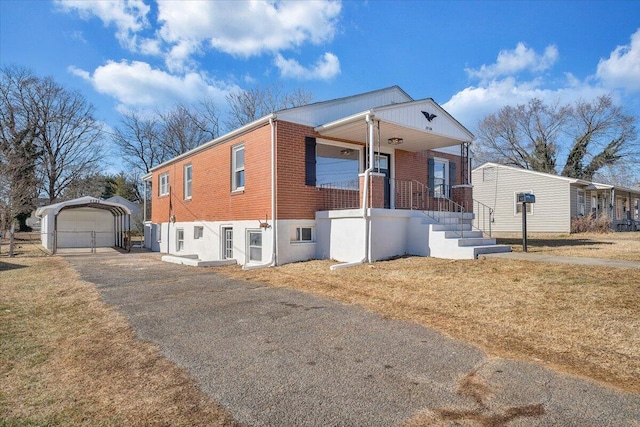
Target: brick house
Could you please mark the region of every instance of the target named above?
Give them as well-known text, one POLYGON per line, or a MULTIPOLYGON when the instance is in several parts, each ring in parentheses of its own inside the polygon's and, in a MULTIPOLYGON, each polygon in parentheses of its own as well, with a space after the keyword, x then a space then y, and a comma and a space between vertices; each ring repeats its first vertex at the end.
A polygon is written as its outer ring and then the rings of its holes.
POLYGON ((373 261, 406 254, 472 259, 481 251, 495 250, 494 243, 467 229, 472 215, 470 175, 467 152, 473 135, 431 99, 414 100, 396 85, 386 89, 279 111, 257 120, 181 155, 156 167, 144 178, 150 193, 151 214, 145 221, 145 247, 168 254, 165 260, 196 265, 213 265, 232 261, 247 266, 275 265, 310 259, 327 258, 347 263, 373 261), (449 246, 461 249, 449 253, 449 246))

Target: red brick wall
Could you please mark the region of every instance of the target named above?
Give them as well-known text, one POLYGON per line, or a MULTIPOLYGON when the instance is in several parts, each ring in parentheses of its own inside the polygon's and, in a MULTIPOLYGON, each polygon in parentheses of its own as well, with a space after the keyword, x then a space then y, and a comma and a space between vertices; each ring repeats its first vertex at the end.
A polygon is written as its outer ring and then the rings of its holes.
POLYGON ((315 219, 315 212, 320 209, 323 203, 323 194, 314 186, 305 186, 305 137, 318 137, 313 128, 288 122, 280 121, 276 122, 277 130, 277 219, 315 219))
POLYGON ((178 222, 200 220, 211 221, 253 219, 264 219, 266 214, 271 220, 271 191, 270 166, 271 140, 269 124, 216 146, 204 150, 170 164, 153 172, 153 202, 152 222, 167 222, 169 217, 169 196, 158 197, 159 184, 158 179, 160 174, 168 171, 171 190, 171 198, 172 212, 178 222), (231 151, 233 146, 243 143, 245 147, 245 187, 243 192, 231 193, 231 151), (183 173, 184 165, 192 163, 192 200, 184 200, 183 173))

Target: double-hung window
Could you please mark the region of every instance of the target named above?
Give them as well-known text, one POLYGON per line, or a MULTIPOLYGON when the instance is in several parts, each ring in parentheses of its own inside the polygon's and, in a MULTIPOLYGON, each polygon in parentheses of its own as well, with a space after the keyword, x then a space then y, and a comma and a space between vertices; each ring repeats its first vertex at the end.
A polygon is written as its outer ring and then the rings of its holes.
POLYGON ((581 189, 577 189, 577 215, 580 216, 585 216, 586 212, 586 202, 585 191, 581 189))
POLYGON ((262 261, 262 234, 261 230, 248 230, 248 242, 249 262, 257 262, 262 261))
POLYGON ((183 178, 184 182, 184 199, 187 200, 191 199, 192 195, 192 166, 193 165, 189 164, 184 166, 184 174, 183 178))
POLYGON ((169 195, 169 172, 165 172, 165 173, 159 175, 159 196, 165 196, 169 195))
POLYGON ((176 230, 176 251, 179 252, 184 250, 184 229, 180 228, 176 230))
POLYGON ((239 191, 244 189, 245 183, 245 154, 244 145, 239 145, 232 148, 232 191, 239 191))

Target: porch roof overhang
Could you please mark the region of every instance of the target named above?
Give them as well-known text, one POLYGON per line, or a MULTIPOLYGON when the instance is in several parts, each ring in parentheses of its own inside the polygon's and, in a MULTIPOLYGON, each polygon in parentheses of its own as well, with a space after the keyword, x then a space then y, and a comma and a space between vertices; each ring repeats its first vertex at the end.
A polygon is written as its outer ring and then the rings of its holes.
POLYGON ((433 101, 431 99, 398 104, 372 109, 328 123, 315 127, 316 132, 325 137, 361 143, 365 144, 367 137, 367 126, 366 121, 367 115, 379 125, 379 133, 377 127, 375 131, 376 141, 379 136, 381 146, 388 146, 388 140, 392 138, 402 138, 402 144, 394 146, 399 149, 416 152, 459 145, 463 143, 469 143, 474 139, 473 135, 433 101), (425 110, 429 112, 436 111, 439 121, 428 122, 424 114, 425 110))

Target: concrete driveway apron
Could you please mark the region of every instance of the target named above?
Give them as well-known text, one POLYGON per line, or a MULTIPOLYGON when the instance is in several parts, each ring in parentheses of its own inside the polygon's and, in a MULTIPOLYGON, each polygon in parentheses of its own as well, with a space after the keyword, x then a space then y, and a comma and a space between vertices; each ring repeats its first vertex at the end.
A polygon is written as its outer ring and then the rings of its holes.
POLYGON ((224 278, 211 269, 200 269, 161 262, 157 253, 113 253, 66 257, 83 279, 96 284, 106 302, 128 316, 140 339, 157 343, 166 357, 188 370, 205 392, 228 409, 241 424, 251 426, 389 426, 400 425, 418 414, 426 420, 450 421, 455 425, 514 426, 640 426, 640 395, 622 392, 530 363, 488 357, 483 351, 417 324, 386 319, 359 308, 292 290, 224 278))

